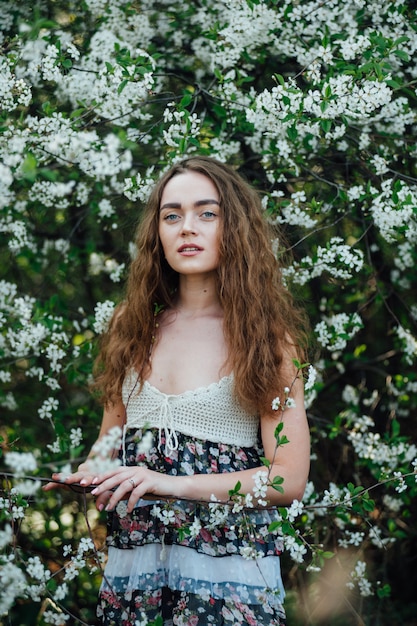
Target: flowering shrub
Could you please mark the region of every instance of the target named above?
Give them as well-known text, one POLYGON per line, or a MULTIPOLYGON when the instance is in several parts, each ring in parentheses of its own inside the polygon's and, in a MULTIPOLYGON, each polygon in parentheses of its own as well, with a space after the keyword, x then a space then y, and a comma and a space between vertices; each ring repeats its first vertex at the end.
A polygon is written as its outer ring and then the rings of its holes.
MULTIPOLYGON (((417 304, 416 70, 417 18, 411 2, 376 0, 306 0, 202 0, 193 4, 172 0, 41 0, 35 3, 4 1, 0 7, 0 265, 0 382, 3 491, 0 500, 0 614, 9 614, 9 623, 41 624, 92 623, 102 560, 103 524, 88 497, 70 492, 42 493, 40 483, 57 467, 66 472, 86 455, 97 432, 101 413, 88 392, 95 337, 106 328, 134 249, 130 240, 142 203, 162 170, 184 155, 203 153, 234 164, 262 194, 266 218, 284 228, 294 256, 284 276, 306 304, 318 350, 306 375, 306 398, 312 434, 312 471, 303 502, 280 510, 281 521, 268 531, 282 537, 289 610, 294 623, 349 623, 388 624, 395 618, 410 624, 417 611, 411 575, 417 488, 416 408, 417 304)), ((236 511, 264 493, 263 477, 257 476, 254 494, 231 494, 236 511)), ((168 525, 176 514, 168 505, 155 513, 168 525)), ((212 503, 213 524, 221 517, 220 504, 212 503)), ((256 558, 256 549, 248 544, 246 558, 256 558)), ((199 532, 199 519, 188 532, 199 532)))

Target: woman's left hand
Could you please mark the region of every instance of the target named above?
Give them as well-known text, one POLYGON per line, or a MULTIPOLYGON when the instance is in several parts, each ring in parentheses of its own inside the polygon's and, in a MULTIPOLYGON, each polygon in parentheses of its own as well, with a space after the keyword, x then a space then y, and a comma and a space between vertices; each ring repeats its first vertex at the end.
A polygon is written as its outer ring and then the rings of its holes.
POLYGON ((99 510, 104 509, 108 511, 113 510, 120 501, 127 500, 127 511, 130 513, 139 499, 147 494, 152 494, 160 496, 166 496, 175 495, 174 487, 178 482, 179 478, 160 473, 141 466, 122 466, 98 476, 94 478, 92 485, 97 485, 91 492, 96 499, 96 505, 99 510))

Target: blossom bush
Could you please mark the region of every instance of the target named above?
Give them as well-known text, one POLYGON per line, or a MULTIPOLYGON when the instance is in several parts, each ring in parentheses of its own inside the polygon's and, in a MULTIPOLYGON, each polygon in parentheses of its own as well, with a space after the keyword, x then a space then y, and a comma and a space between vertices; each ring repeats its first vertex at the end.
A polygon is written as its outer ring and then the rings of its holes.
MULTIPOLYGON (((88 391, 96 337, 105 329, 116 302, 123 296, 123 281, 133 250, 132 233, 151 186, 165 168, 186 155, 207 154, 234 165, 261 192, 266 218, 284 230, 292 255, 284 277, 310 313, 313 344, 310 369, 306 369, 306 399, 312 435, 312 471, 303 502, 280 510, 281 520, 271 531, 281 535, 284 547, 283 568, 291 624, 414 624, 417 611, 412 574, 416 543, 416 426, 417 288, 416 85, 417 14, 412 2, 377 0, 202 0, 190 3, 173 0, 36 0, 30 4, 4 0, 0 6, 0 270, 0 375, 2 492, 0 498, 0 610, 9 624, 92 624, 103 558, 104 523, 87 494, 70 491, 42 492, 40 486, 53 470, 70 471, 90 450, 100 422, 100 410, 88 391)), ((231 499, 245 511, 237 489, 231 499)), ((276 242, 277 255, 287 255, 280 241, 276 242)), ((257 477, 256 488, 262 496, 262 477, 257 477)), ((172 519, 168 502, 163 516, 172 519)))

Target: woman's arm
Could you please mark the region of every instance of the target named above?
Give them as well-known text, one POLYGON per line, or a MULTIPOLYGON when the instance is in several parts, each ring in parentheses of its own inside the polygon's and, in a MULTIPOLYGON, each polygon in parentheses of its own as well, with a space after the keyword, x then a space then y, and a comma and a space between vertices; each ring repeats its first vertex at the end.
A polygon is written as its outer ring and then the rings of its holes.
MULTIPOLYGON (((297 380, 293 386, 291 397, 295 400, 296 408, 286 409, 283 414, 279 410, 273 415, 266 415, 261 418, 261 434, 265 457, 270 463, 269 469, 263 465, 256 469, 212 475, 199 474, 185 477, 183 483, 177 485, 182 497, 194 499, 209 500, 213 494, 219 501, 227 501, 229 497, 229 491, 234 489, 237 482, 241 483, 240 493, 250 493, 254 495, 255 482, 254 477, 258 471, 269 471, 269 483, 276 477, 280 477, 284 479, 282 484, 283 494, 270 486, 267 490, 265 500, 274 505, 288 505, 295 499, 302 500, 308 475, 310 463, 310 436, 304 406, 304 398, 302 381, 297 380), (288 442, 278 447, 276 444, 275 431, 281 419, 283 423, 283 429, 279 436, 287 436, 288 442)), ((256 500, 254 496, 254 503, 256 507, 256 500)))
MULTIPOLYGON (((269 469, 265 466, 236 472, 216 474, 197 474, 189 476, 170 476, 142 467, 129 466, 119 468, 96 477, 91 483, 98 485, 92 493, 99 498, 105 492, 109 493, 113 490, 107 505, 108 510, 113 509, 120 500, 128 500, 128 511, 132 510, 138 499, 146 494, 152 494, 156 496, 208 501, 214 496, 217 500, 225 502, 229 500, 229 492, 234 489, 237 483, 241 483, 240 492, 254 495, 255 477, 258 471, 270 471, 269 481, 280 475, 284 480, 282 484, 283 494, 269 486, 265 499, 271 504, 284 506, 289 504, 295 499, 301 500, 308 476, 310 460, 310 436, 304 406, 303 385, 301 380, 297 379, 292 386, 291 395, 297 406, 285 410, 283 414, 279 411, 261 417, 261 431, 264 455, 270 463, 269 469), (282 419, 284 426, 279 436, 287 435, 288 443, 276 447, 275 429, 282 419)), ((258 504, 254 496, 254 505, 258 504)))

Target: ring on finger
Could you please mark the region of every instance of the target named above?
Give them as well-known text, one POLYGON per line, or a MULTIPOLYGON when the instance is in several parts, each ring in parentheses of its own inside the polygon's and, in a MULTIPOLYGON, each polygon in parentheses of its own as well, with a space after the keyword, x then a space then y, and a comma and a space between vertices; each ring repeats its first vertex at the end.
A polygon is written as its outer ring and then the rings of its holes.
POLYGON ((132 485, 134 489, 136 486, 136 484, 133 478, 130 478, 129 481, 132 485))

